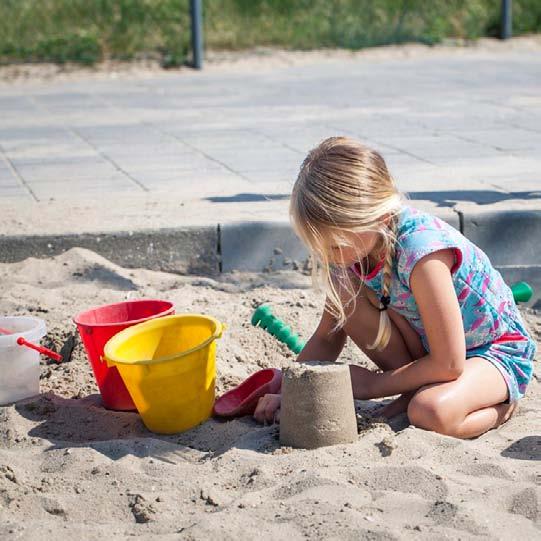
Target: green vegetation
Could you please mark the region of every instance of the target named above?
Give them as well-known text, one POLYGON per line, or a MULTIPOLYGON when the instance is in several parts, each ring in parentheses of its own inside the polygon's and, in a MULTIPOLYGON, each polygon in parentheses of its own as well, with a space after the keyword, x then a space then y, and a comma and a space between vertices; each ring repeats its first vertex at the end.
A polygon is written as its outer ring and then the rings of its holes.
MULTIPOLYGON (((340 47, 354 49, 377 45, 415 41, 432 44, 448 37, 472 39, 487 35, 499 34, 500 0, 203 0, 205 47, 215 49, 239 49, 257 46, 277 46, 295 49, 308 49, 324 47, 340 47)), ((160 58, 165 67, 185 63, 190 47, 189 0, 0 0, 0 63, 24 61, 76 62, 89 65, 106 58, 127 59, 148 55, 160 58)), ((541 31, 541 2, 537 0, 513 0, 513 31, 515 35, 541 31)))

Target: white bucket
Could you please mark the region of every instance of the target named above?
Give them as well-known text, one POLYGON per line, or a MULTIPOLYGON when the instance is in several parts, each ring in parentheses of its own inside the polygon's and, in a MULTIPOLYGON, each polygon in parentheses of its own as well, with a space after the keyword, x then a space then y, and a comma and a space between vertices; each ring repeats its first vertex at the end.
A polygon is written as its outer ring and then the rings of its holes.
POLYGON ((17 338, 22 337, 28 341, 37 344, 46 333, 46 326, 44 321, 38 318, 12 316, 14 317, 0 317, 0 327, 14 333, 9 335, 0 334, 0 405, 5 405, 21 399, 39 394, 40 354, 32 349, 17 344, 17 338))

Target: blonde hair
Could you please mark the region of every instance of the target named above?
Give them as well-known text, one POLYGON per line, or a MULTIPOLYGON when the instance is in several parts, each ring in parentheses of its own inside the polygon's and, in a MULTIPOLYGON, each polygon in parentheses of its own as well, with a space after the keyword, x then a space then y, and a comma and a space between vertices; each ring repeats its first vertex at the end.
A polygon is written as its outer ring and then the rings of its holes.
MULTIPOLYGON (((331 137, 322 142, 308 154, 302 165, 291 196, 290 213, 294 229, 309 249, 312 262, 312 277, 315 285, 324 284, 328 300, 326 310, 333 316, 337 323, 334 330, 343 327, 347 319, 346 310, 352 303, 355 310, 355 300, 363 284, 353 279, 350 270, 331 265, 328 256, 329 239, 343 245, 350 244, 346 233, 374 232, 381 236, 380 244, 384 252, 383 279, 383 297, 390 297, 392 265, 395 251, 395 237, 396 219, 403 199, 395 186, 381 154, 348 137, 331 137), (349 297, 344 302, 336 287, 337 282, 349 297)), ((366 347, 381 351, 387 346, 392 331, 388 312, 380 305, 380 317, 378 333, 373 343, 366 347)))

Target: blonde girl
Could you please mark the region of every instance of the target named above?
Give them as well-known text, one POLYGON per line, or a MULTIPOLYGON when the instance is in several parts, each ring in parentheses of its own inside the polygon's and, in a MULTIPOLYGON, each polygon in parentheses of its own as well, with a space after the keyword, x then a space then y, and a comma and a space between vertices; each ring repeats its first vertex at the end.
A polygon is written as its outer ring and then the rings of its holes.
MULTIPOLYGON (((348 336, 381 370, 373 371, 354 365, 350 366, 354 398, 367 399, 401 395, 382 411, 388 418, 406 410, 411 423, 418 427, 461 438, 472 438, 498 426, 510 417, 531 378, 535 344, 527 332, 509 289, 484 253, 456 230, 436 217, 418 211, 407 205, 395 186, 381 155, 352 139, 332 136, 309 153, 303 163, 291 196, 290 213, 295 230, 310 251, 316 280, 323 281, 327 297, 320 323, 297 360, 337 360, 348 336)), ((259 402, 254 415, 259 421, 273 421, 280 406, 280 395, 265 395, 259 402)))

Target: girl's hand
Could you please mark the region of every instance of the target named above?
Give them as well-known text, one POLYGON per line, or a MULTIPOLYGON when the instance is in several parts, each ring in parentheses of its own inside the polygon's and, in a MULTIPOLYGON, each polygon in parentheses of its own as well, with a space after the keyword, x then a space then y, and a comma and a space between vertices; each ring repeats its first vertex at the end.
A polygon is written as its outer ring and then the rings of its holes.
POLYGON ((257 405, 253 417, 259 422, 272 424, 279 421, 279 417, 281 400, 281 394, 267 394, 260 398, 257 405))
POLYGON ((377 397, 376 392, 375 385, 378 377, 377 373, 357 365, 350 365, 350 372, 352 383, 353 395, 355 399, 362 400, 366 400, 377 397))

